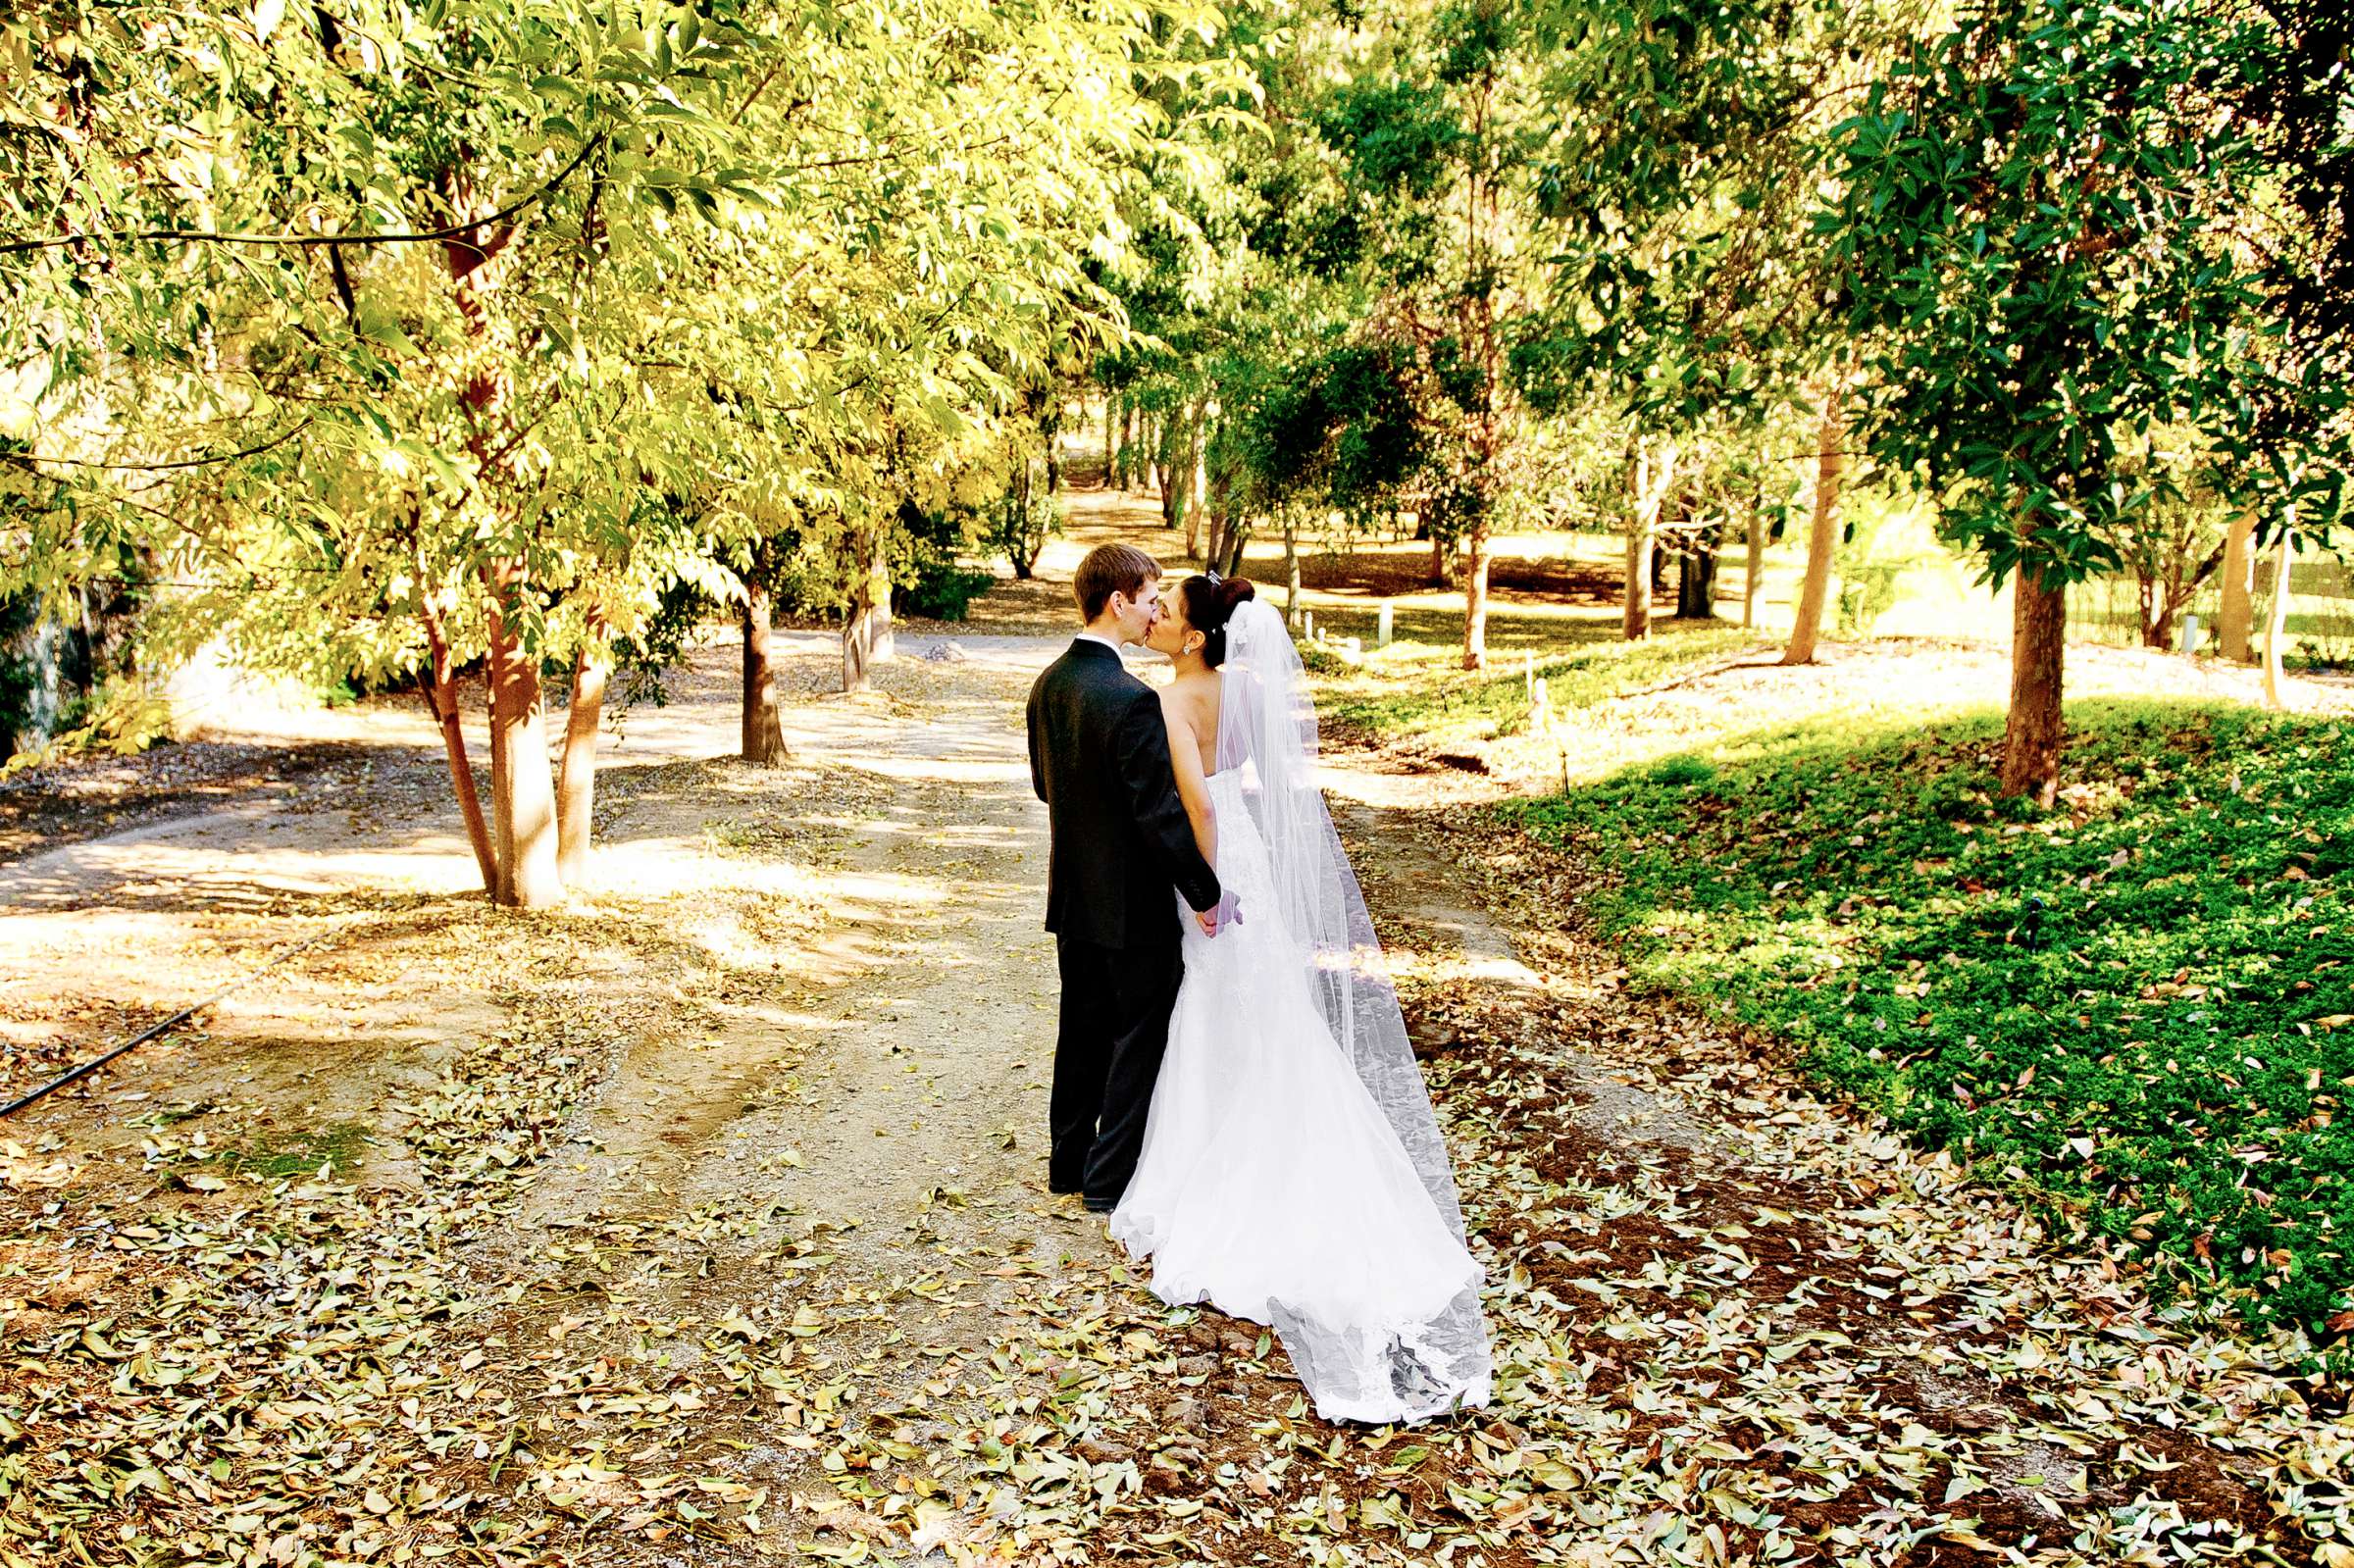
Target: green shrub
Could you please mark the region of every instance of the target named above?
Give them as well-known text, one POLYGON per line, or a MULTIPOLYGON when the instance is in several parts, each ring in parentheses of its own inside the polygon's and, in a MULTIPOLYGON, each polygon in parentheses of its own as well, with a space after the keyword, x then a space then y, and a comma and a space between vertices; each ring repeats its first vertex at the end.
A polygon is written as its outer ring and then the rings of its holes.
POLYGON ((1649 768, 1647 776, 1653 784, 1667 787, 1707 784, 1716 776, 1716 767, 1706 759, 1688 755, 1679 755, 1663 759, 1649 768))
POLYGON ((894 612, 935 620, 962 621, 972 600, 996 582, 993 573, 965 569, 958 558, 975 521, 968 509, 955 507, 928 512, 910 502, 901 506, 898 518, 906 539, 905 564, 896 569, 892 600, 894 612))
POLYGON ((1017 485, 984 512, 983 542, 992 553, 1004 554, 1017 579, 1028 580, 1049 538, 1063 531, 1063 513, 1058 499, 1044 490, 1031 490, 1025 485, 1017 485))
POLYGON ((926 561, 918 563, 914 582, 894 588, 895 611, 908 615, 944 621, 964 620, 972 600, 990 588, 997 581, 992 573, 962 569, 953 562, 926 561))

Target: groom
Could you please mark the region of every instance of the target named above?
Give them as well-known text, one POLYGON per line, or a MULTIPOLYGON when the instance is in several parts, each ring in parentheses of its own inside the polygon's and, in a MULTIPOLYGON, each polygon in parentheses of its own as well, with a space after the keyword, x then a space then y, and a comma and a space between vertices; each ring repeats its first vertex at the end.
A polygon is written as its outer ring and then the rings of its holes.
POLYGON ((1089 1211, 1105 1212, 1116 1206, 1139 1160, 1149 1107, 1182 973, 1176 888, 1210 936, 1240 916, 1198 847, 1175 784, 1165 725, 1155 693, 1125 669, 1121 648, 1144 641, 1161 616, 1158 563, 1132 545, 1106 543, 1081 562, 1073 585, 1085 627, 1068 650, 1041 675, 1029 697, 1027 723, 1034 788, 1049 808, 1050 838, 1046 928, 1056 935, 1062 999, 1050 1105, 1049 1188, 1056 1193, 1082 1193, 1089 1211))

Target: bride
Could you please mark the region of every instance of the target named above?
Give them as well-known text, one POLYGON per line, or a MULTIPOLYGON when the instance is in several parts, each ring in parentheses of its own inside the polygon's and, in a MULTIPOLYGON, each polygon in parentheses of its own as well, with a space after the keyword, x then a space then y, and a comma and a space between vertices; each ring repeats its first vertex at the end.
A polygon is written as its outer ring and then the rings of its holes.
POLYGON ((1178 672, 1162 697, 1179 789, 1203 851, 1239 899, 1243 920, 1210 938, 1186 922, 1183 977, 1137 1171, 1110 1219, 1110 1234, 1137 1258, 1151 1257, 1153 1293, 1172 1305, 1206 1301, 1229 1315, 1273 1325, 1322 1418, 1372 1423, 1421 1420, 1488 1400, 1491 1357, 1478 1296, 1483 1271, 1467 1250, 1450 1166, 1362 899, 1314 780, 1315 717, 1284 620, 1244 581, 1192 576, 1148 640, 1178 672))

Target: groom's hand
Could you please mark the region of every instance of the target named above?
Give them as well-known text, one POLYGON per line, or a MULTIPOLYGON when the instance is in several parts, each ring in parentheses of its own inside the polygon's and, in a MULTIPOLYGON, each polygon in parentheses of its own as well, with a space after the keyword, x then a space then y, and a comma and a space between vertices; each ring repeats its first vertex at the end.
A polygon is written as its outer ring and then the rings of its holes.
POLYGON ((1207 936, 1215 937, 1228 925, 1239 926, 1242 922, 1239 898, 1229 889, 1223 893, 1218 904, 1213 909, 1197 912, 1197 919, 1207 936))

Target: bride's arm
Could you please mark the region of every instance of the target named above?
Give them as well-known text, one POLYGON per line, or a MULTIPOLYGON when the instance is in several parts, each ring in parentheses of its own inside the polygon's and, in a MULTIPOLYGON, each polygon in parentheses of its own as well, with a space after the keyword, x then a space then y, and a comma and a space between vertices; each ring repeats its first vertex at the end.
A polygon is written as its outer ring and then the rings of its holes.
POLYGON ((1201 762, 1200 749, 1189 719, 1164 697, 1161 710, 1168 729, 1170 757, 1179 794, 1189 819, 1197 844, 1204 860, 1216 866, 1216 822, 1201 762))

